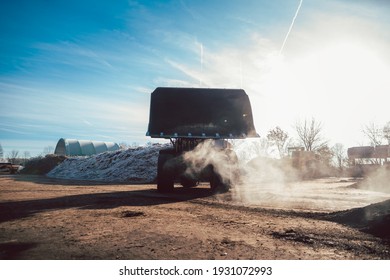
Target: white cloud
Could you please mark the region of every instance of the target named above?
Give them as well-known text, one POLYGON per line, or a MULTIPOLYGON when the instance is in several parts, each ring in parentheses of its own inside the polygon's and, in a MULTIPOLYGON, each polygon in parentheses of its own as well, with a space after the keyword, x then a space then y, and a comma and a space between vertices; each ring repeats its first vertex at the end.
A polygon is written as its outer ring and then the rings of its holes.
POLYGON ((60 64, 65 64, 70 65, 76 67, 87 67, 91 69, 113 70, 114 69, 113 65, 108 62, 104 57, 104 56, 91 48, 88 48, 84 45, 74 43, 65 41, 58 43, 54 44, 44 43, 39 43, 35 45, 37 49, 43 52, 43 56, 40 57, 41 60, 46 60, 51 63, 60 64))

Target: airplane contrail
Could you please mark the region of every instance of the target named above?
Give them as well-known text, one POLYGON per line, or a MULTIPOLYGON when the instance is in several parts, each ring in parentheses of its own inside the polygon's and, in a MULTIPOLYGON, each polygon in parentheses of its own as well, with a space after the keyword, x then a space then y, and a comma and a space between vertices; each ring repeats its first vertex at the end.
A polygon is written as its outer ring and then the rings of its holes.
POLYGON ((298 15, 300 9, 303 2, 303 0, 300 0, 300 2, 297 9, 292 21, 292 22, 287 33, 285 37, 281 48, 279 53, 280 55, 283 51, 287 40, 291 31, 295 21, 298 15))

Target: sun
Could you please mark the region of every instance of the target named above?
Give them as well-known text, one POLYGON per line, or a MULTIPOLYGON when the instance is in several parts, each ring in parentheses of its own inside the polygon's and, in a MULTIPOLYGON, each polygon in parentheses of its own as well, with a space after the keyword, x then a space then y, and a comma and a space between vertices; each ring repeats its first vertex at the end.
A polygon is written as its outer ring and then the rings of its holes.
POLYGON ((268 61, 268 73, 264 77, 262 98, 258 102, 262 109, 256 122, 261 124, 264 119, 270 119, 274 120, 273 126, 278 125, 289 127, 296 120, 313 117, 322 122, 334 135, 329 135, 330 138, 345 134, 345 126, 354 126, 354 131, 358 132, 361 125, 372 119, 388 119, 388 95, 390 91, 390 67, 383 54, 378 51, 373 42, 367 43, 348 40, 331 42, 316 48, 308 49, 306 53, 286 56, 275 54, 268 61))
POLYGON ((383 61, 375 50, 359 43, 345 41, 343 42, 336 42, 295 57, 287 58, 280 56, 275 56, 270 60, 272 64, 271 69, 266 78, 267 93, 271 96, 300 101, 311 100, 316 96, 324 99, 336 99, 342 102, 346 102, 352 95, 357 99, 368 96, 374 92, 383 92, 384 88, 389 88, 388 78, 389 72, 389 68, 383 61))
POLYGON ((360 94, 367 95, 372 89, 382 85, 387 79, 383 76, 387 72, 385 65, 378 56, 373 49, 358 43, 350 42, 337 42, 308 54, 304 57, 298 58, 288 66, 293 74, 294 78, 299 80, 301 85, 305 85, 309 89, 336 96, 348 94, 360 94))

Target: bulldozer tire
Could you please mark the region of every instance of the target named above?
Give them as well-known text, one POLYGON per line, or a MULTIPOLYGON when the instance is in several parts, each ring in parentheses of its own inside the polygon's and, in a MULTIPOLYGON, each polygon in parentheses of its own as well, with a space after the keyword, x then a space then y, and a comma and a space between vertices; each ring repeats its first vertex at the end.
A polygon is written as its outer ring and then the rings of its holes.
POLYGON ((189 188, 196 187, 198 185, 198 181, 184 176, 183 175, 180 179, 180 181, 181 185, 185 188, 189 188))
POLYGON ((166 165, 167 161, 168 161, 173 158, 174 158, 174 155, 168 151, 160 151, 158 159, 157 180, 157 190, 162 193, 165 193, 172 192, 174 188, 174 172, 170 170, 169 169, 166 165))
POLYGON ((213 172, 211 177, 210 180, 210 185, 212 193, 223 193, 227 192, 230 188, 229 184, 224 183, 220 175, 215 172, 213 172))

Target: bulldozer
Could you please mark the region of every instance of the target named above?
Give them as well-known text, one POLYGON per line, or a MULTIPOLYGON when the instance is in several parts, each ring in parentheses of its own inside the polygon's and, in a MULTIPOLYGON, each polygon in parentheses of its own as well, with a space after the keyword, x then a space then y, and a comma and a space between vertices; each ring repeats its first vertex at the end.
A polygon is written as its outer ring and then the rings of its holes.
POLYGON ((238 177, 237 170, 238 159, 229 142, 230 139, 244 139, 248 137, 258 137, 254 126, 251 106, 249 98, 245 91, 241 89, 193 88, 158 87, 151 93, 149 123, 146 135, 155 138, 169 139, 171 144, 169 148, 160 150, 157 165, 157 190, 163 193, 172 192, 177 182, 184 187, 195 187, 201 182, 209 182, 212 191, 226 191, 234 184, 238 177), (222 168, 218 162, 223 164, 222 168))

